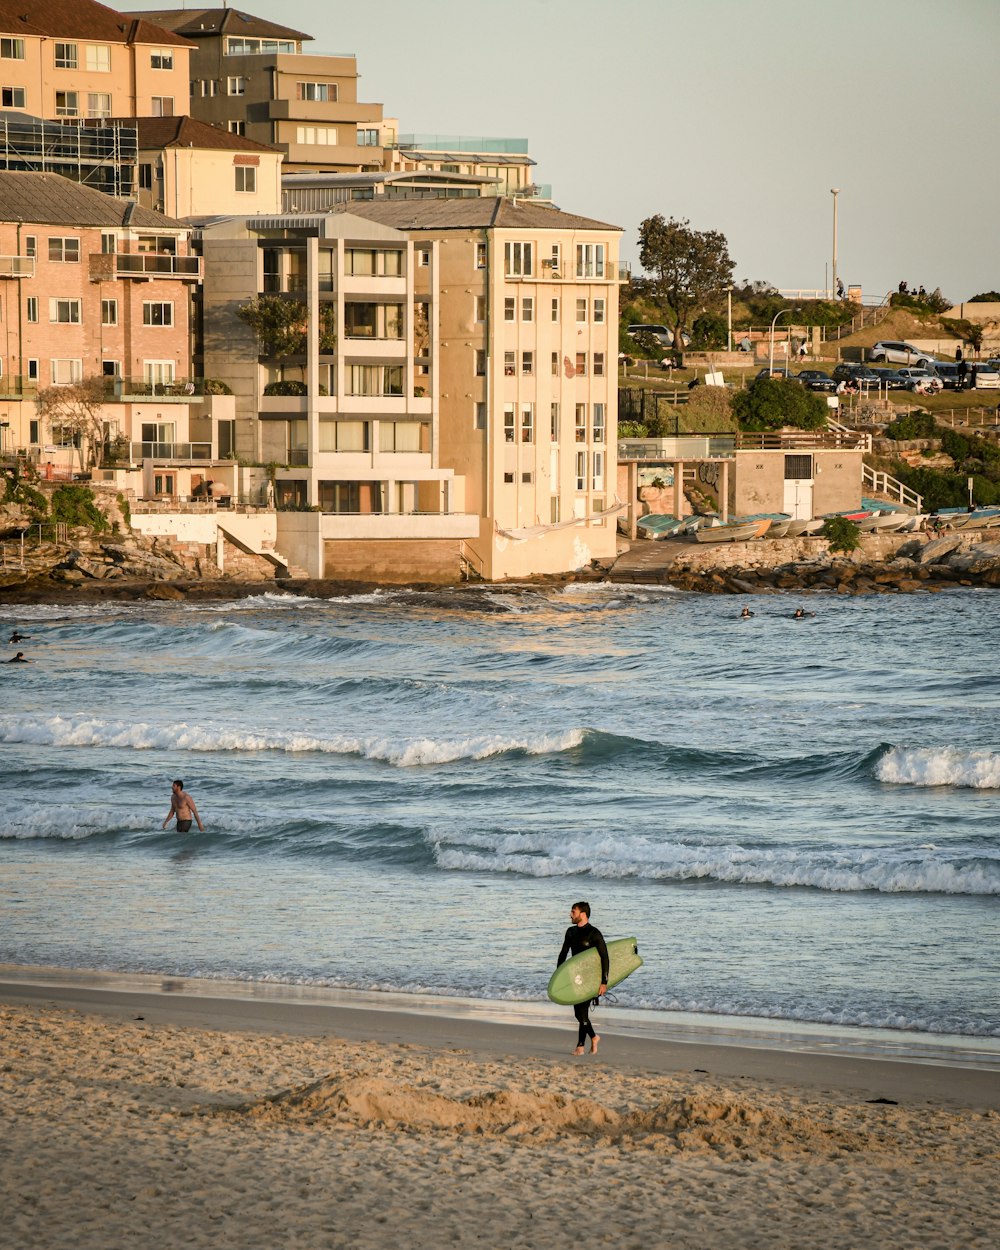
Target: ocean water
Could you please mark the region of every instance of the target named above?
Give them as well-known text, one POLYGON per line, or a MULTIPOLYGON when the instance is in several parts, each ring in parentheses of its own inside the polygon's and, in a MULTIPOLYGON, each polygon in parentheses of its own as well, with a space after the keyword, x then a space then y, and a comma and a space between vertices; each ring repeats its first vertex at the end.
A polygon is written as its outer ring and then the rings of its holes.
POLYGON ((0 668, 0 962, 542 1002, 573 901, 586 897, 605 936, 636 936, 646 965, 614 992, 619 1006, 659 1013, 706 1013, 983 1038, 1000 1038, 1000 601, 992 591, 872 598, 809 597, 813 618, 791 620, 795 599, 704 597, 645 587, 575 585, 388 592, 324 601, 275 593, 228 603, 29 607, 3 619, 33 636, 23 647, 36 663, 0 668), (173 777, 183 778, 207 824, 204 835, 161 831, 173 777))

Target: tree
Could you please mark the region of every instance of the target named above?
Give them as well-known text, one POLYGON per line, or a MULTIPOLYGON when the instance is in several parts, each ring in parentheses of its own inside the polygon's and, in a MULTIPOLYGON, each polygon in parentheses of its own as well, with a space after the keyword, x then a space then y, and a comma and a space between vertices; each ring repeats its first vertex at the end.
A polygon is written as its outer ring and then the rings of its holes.
MULTIPOLYGON (((237 315, 257 333, 263 355, 278 357, 306 355, 308 324, 308 308, 305 301, 264 293, 237 309, 237 315)), ((320 337, 319 350, 321 354, 331 354, 335 351, 336 337, 336 307, 332 304, 322 304, 320 310, 320 337)))
POLYGON ((71 434, 79 451, 81 472, 94 468, 100 461, 105 440, 103 408, 106 399, 104 378, 95 376, 72 384, 47 387, 37 393, 36 402, 39 415, 55 430, 71 434))
POLYGON ((732 400, 732 411, 744 431, 777 430, 787 426, 804 429, 821 429, 827 424, 828 408, 822 396, 807 390, 797 382, 778 379, 760 379, 751 384, 747 389, 736 393, 732 400))
POLYGON ((827 538, 830 551, 848 553, 854 551, 860 544, 860 529, 858 525, 846 517, 838 516, 826 519, 820 531, 820 536, 827 538))
POLYGON ((691 228, 688 219, 665 221, 661 214, 643 220, 640 226, 640 261, 645 271, 652 276, 649 285, 651 293, 661 306, 667 319, 673 321, 674 348, 683 351, 683 333, 687 329, 694 313, 725 292, 732 282, 734 263, 730 257, 726 237, 718 231, 698 231, 691 228))

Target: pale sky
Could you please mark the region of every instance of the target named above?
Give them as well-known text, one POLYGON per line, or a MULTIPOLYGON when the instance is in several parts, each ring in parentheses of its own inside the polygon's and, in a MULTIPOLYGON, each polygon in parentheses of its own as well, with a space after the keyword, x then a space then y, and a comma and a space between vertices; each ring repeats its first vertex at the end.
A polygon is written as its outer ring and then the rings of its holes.
MULTIPOLYGON (((637 268, 637 226, 652 213, 689 218, 693 227, 723 231, 740 279, 762 279, 782 288, 824 288, 832 257, 832 187, 838 196, 838 276, 871 296, 895 289, 900 280, 941 289, 954 302, 1000 286, 1000 0, 487 0, 382 0, 377 4, 333 4, 325 0, 258 0, 234 6, 314 35, 310 51, 356 53, 362 100, 380 102, 405 132, 529 137, 538 182, 551 184, 559 207, 624 227, 623 254, 637 268)), ((140 0, 121 8, 158 7, 140 0)))

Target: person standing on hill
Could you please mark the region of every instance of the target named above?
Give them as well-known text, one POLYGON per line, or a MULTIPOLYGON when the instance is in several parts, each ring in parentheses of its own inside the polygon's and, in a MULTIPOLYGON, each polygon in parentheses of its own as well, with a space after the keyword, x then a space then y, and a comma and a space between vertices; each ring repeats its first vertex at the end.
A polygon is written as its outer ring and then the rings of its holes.
MULTIPOLYGON (((570 910, 571 925, 567 930, 557 962, 557 968, 569 957, 577 955, 590 948, 596 948, 601 960, 601 978, 599 997, 606 992, 609 973, 609 955, 602 933, 590 923, 590 904, 584 900, 574 904, 570 910)), ((574 1011, 579 1027, 577 1045, 573 1054, 580 1055, 585 1054, 585 1040, 590 1037, 590 1053, 596 1054, 600 1037, 595 1032, 589 1017, 590 999, 574 1005, 574 1011)))
POLYGON ((204 827, 193 798, 184 789, 184 781, 179 779, 172 782, 172 793, 170 810, 161 827, 165 829, 172 818, 176 817, 176 827, 178 832, 187 833, 191 830, 192 816, 197 822, 199 830, 204 832, 204 827))

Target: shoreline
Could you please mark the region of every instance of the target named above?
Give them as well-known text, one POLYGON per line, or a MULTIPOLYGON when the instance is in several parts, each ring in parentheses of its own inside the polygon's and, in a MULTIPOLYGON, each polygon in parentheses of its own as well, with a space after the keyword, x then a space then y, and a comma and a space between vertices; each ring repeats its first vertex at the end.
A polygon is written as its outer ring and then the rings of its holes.
MULTIPOLYGON (((182 1027, 302 1036, 333 1034, 359 1042, 409 1042, 439 1050, 459 1046, 485 1055, 557 1060, 569 1053, 575 1026, 570 1009, 542 1003, 346 990, 273 982, 231 981, 0 964, 0 1004, 64 1009, 128 1020, 139 1010, 148 1021, 182 1027)), ((1000 1044, 995 1039, 909 1033, 741 1017, 715 1017, 610 1008, 595 1017, 605 1039, 601 1054, 626 1069, 661 1074, 706 1069, 719 1078, 748 1077, 770 1083, 794 1082, 812 1090, 826 1087, 899 1099, 921 1098, 947 1105, 1000 1108, 1000 1044)))

